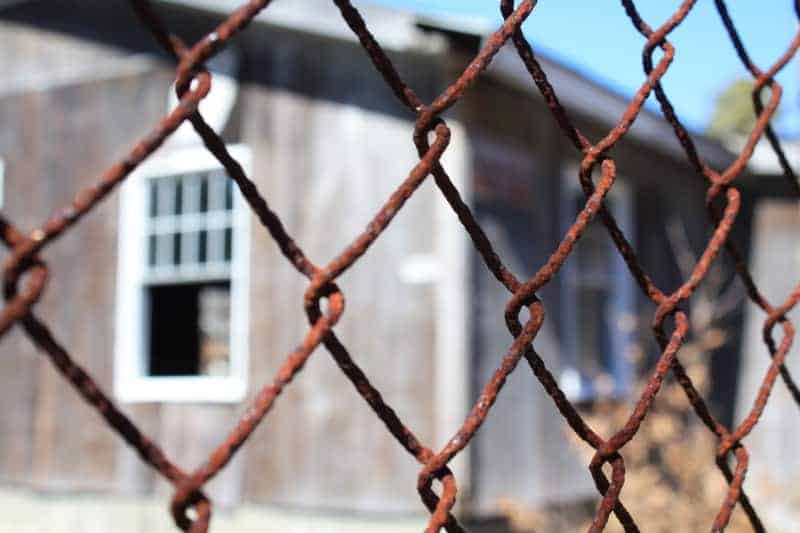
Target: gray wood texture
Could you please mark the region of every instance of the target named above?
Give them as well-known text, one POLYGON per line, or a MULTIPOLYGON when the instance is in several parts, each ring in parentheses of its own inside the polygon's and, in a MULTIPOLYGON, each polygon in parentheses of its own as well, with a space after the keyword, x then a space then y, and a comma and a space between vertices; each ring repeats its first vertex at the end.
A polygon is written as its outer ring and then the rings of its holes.
MULTIPOLYGON (((795 421, 798 414, 798 407, 779 377, 759 422, 744 442, 750 453, 749 466, 745 486, 760 511, 766 515, 772 529, 789 532, 791 523, 797 525, 800 515, 791 496, 800 489, 797 479, 800 472, 800 460, 796 452, 800 429, 795 421)), ((768 200, 757 204, 753 240, 753 256, 751 270, 765 297, 776 305, 793 291, 798 282, 800 268, 800 241, 796 230, 800 222, 800 206, 796 201, 768 200)), ((739 422, 751 409, 770 362, 769 352, 763 342, 762 329, 766 315, 753 304, 747 304, 740 383, 736 405, 736 417, 739 422)), ((787 357, 786 365, 795 377, 800 371, 800 353, 795 342, 787 357)), ((778 343, 784 334, 779 324, 774 330, 773 335, 778 343)), ((796 324, 800 314, 795 309, 788 317, 796 324)))
MULTIPOLYGON (((412 143, 413 117, 402 108, 355 44, 279 29, 259 33, 251 28, 240 39, 242 91, 223 137, 253 150, 252 179, 310 258, 324 265, 357 235, 418 160, 412 143)), ((457 428, 449 418, 468 407, 436 404, 444 382, 453 391, 452 402, 472 400, 511 342, 502 317, 509 295, 487 273, 468 244, 459 260, 469 266, 453 285, 466 294, 466 375, 451 372, 442 363, 442 326, 451 320, 441 305, 443 276, 450 275, 441 240, 468 238, 443 232, 441 197, 428 179, 366 255, 339 279, 348 304, 336 331, 369 378, 421 440, 438 449, 457 428)), ((6 165, 4 213, 29 231, 124 154, 164 111, 173 66, 158 61, 146 33, 113 35, 148 57, 132 60, 117 47, 58 33, 53 47, 42 47, 40 29, 10 25, 0 33, 0 43, 17 53, 0 61, 0 66, 20 74, 0 98, 0 156, 6 165), (104 67, 73 76, 47 66, 62 64, 68 56, 104 67)), ((209 493, 223 509, 245 502, 295 508, 406 514, 423 512, 415 488, 419 465, 393 439, 321 347, 232 463, 209 486, 209 493)), ((456 133, 451 160, 465 194, 501 255, 520 276, 533 274, 560 240, 558 204, 563 169, 579 157, 563 139, 539 98, 487 77, 448 115, 456 133)), ((55 373, 16 329, 0 342, 0 403, 11 408, 0 410, 0 481, 48 490, 90 490, 167 498, 169 491, 55 373)), ((523 361, 462 461, 460 509, 478 515, 494 515, 505 498, 533 505, 596 497, 585 463, 568 443, 567 427, 523 361)), ((114 316, 117 251, 117 199, 113 196, 44 253, 54 273, 38 311, 77 360, 111 393, 114 356, 114 316)), ((621 172, 634 187, 634 240, 645 267, 662 287, 674 288, 680 279, 664 237, 663 213, 677 212, 686 219, 695 247, 702 245, 706 228, 701 189, 685 163, 633 140, 616 147, 621 172), (680 194, 667 195, 665 187, 680 183, 680 194)), ((251 221, 249 399, 267 382, 308 328, 301 301, 307 282, 293 270, 254 216, 251 221)), ((246 407, 242 404, 124 404, 124 410, 180 464, 190 468, 202 461, 246 407)), ((427 57, 418 50, 395 54, 401 71, 426 98, 455 76, 466 56, 427 57)), ((540 291, 549 315, 535 346, 555 371, 559 365, 559 278, 540 291)), ((575 120, 594 138, 603 129, 580 113, 575 120)), ((652 309, 642 302, 641 315, 651 317, 652 309)))

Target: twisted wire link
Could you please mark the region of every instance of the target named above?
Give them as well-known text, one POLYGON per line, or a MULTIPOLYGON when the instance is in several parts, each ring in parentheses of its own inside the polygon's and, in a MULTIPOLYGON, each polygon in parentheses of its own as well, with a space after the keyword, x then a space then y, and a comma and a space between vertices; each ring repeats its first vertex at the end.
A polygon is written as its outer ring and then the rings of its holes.
MULTIPOLYGON (((522 24, 535 10, 536 0, 499 0, 504 23, 487 39, 459 76, 429 103, 425 103, 403 79, 350 0, 332 0, 382 78, 414 119, 413 142, 420 158, 361 232, 337 255, 321 267, 310 259, 288 232, 279 217, 197 108, 211 89, 212 75, 203 65, 270 4, 270 0, 249 0, 190 47, 170 31, 148 0, 129 0, 132 9, 160 46, 176 61, 176 91, 180 102, 122 160, 110 166, 93 185, 79 192, 72 202, 27 235, 0 214, 0 240, 12 252, 3 267, 4 306, 0 311, 0 338, 16 323, 117 435, 137 450, 141 458, 175 486, 170 508, 176 525, 185 531, 204 532, 210 528, 211 502, 203 493, 203 488, 237 453, 321 343, 398 443, 421 464, 416 488, 430 515, 426 531, 465 531, 453 514, 458 485, 448 463, 467 446, 489 415, 507 379, 523 358, 571 430, 595 451, 588 467, 601 498, 589 531, 602 532, 613 512, 627 532, 640 530, 619 496, 625 483, 624 447, 635 437, 669 373, 675 376, 697 416, 718 439, 716 462, 729 487, 710 530, 724 531, 738 502, 757 532, 765 529, 742 487, 750 457, 741 440, 756 426, 779 374, 800 407, 800 392, 784 363, 794 337, 794 327, 786 315, 800 302, 800 285, 777 307, 763 297, 735 243, 729 237, 740 211, 741 195, 734 183, 744 170, 762 136, 767 137, 789 185, 800 194, 800 186, 770 122, 781 100, 782 89, 774 77, 800 49, 800 31, 772 66, 763 71, 751 61, 723 0, 714 2, 739 59, 754 79, 753 100, 756 122, 736 160, 720 172, 705 163, 661 84, 676 54, 667 36, 691 14, 697 0, 684 0, 665 22, 653 30, 639 15, 633 0, 620 0, 635 29, 646 39, 642 55, 645 78, 616 124, 595 143, 574 125, 522 31, 522 24), (124 414, 57 340, 32 310, 44 292, 50 272, 42 256, 43 249, 73 227, 164 142, 186 120, 239 189, 255 215, 292 266, 309 281, 303 299, 309 327, 297 348, 287 354, 272 380, 263 386, 219 445, 193 471, 180 468, 124 414), (437 188, 466 231, 486 268, 510 294, 504 318, 512 341, 461 424, 438 453, 421 442, 375 388, 333 331, 345 312, 345 297, 335 281, 365 254, 428 176, 432 176, 437 188), (487 69, 494 57, 505 44, 512 43, 561 132, 582 156, 578 179, 587 200, 548 259, 530 278, 521 281, 503 262, 441 162, 452 133, 441 113, 457 104, 487 69), (625 424, 605 439, 588 424, 565 395, 533 345, 545 319, 545 307, 535 294, 556 276, 593 219, 599 218, 644 295, 656 305, 651 328, 661 352, 625 424), (604 201, 616 182, 616 161, 608 152, 626 136, 652 92, 694 170, 707 181, 706 204, 713 231, 691 274, 671 293, 656 286, 604 201), (750 410, 737 426, 729 428, 718 421, 681 364, 679 354, 689 330, 689 314, 681 307, 703 282, 723 248, 730 256, 751 300, 767 314, 762 331, 771 362, 750 410), (771 331, 780 323, 784 337, 776 344, 771 331), (653 54, 658 47, 664 54, 654 65, 653 54), (519 313, 526 308, 530 316, 523 324, 519 313), (442 483, 439 494, 433 489, 434 479, 442 483), (761 97, 768 87, 770 99, 764 104, 761 97), (611 466, 610 478, 602 471, 605 463, 611 466)), ((800 17, 800 1, 793 4, 800 17)))

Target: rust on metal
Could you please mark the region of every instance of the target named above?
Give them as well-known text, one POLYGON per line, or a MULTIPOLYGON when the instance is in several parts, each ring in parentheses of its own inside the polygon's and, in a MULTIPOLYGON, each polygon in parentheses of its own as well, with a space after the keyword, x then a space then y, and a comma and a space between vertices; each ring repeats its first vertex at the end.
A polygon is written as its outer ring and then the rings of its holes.
POLYGON ((213 81, 203 63, 228 44, 258 13, 269 7, 269 0, 249 0, 191 47, 172 34, 148 0, 129 0, 132 8, 157 42, 176 62, 176 86, 180 104, 160 121, 123 159, 109 166, 94 184, 79 192, 71 204, 57 212, 27 235, 0 214, 0 239, 12 253, 3 268, 5 306, 0 311, 0 338, 16 323, 82 397, 139 456, 175 487, 171 508, 176 525, 186 531, 205 532, 210 526, 212 504, 202 489, 231 460, 320 345, 324 345, 339 368, 401 446, 421 464, 416 488, 430 516, 426 531, 464 531, 452 511, 457 499, 457 482, 448 463, 466 447, 489 415, 509 376, 523 358, 569 427, 596 452, 588 467, 601 499, 589 531, 603 531, 612 512, 629 533, 640 528, 619 497, 625 482, 624 447, 635 437, 668 374, 673 374, 699 418, 719 440, 715 460, 729 487, 709 527, 713 531, 725 530, 735 505, 741 505, 756 532, 765 529, 742 487, 750 457, 741 440, 756 426, 779 375, 800 406, 800 392, 784 363, 794 337, 794 328, 786 314, 800 302, 800 285, 778 305, 770 304, 759 290, 735 244, 728 237, 740 211, 740 194, 736 184, 762 135, 768 139, 789 184, 800 193, 800 185, 770 124, 783 92, 774 77, 795 55, 800 45, 800 31, 773 65, 763 71, 752 61, 723 1, 714 2, 737 56, 754 79, 753 100, 756 122, 742 150, 727 169, 713 169, 703 161, 661 83, 676 53, 668 37, 691 13, 697 0, 684 0, 666 21, 654 29, 641 18, 633 0, 620 0, 634 28, 646 39, 642 54, 644 80, 615 126, 594 143, 575 126, 522 31, 522 23, 535 12, 535 0, 498 2, 504 22, 486 41, 458 77, 428 104, 405 82, 350 0, 333 0, 376 69, 415 122, 413 138, 420 160, 376 213, 365 230, 327 264, 312 261, 286 230, 281 220, 197 109, 213 81), (283 255, 309 283, 303 300, 310 327, 295 349, 288 354, 271 381, 263 386, 234 426, 201 465, 190 471, 179 467, 121 411, 33 312, 51 274, 40 253, 102 202, 140 164, 153 153, 185 120, 190 122, 211 154, 221 163, 283 255), (345 296, 336 284, 337 278, 363 256, 428 176, 432 176, 440 193, 457 216, 487 268, 510 293, 504 316, 511 339, 508 349, 459 428, 439 452, 426 446, 400 418, 356 363, 333 329, 345 311, 345 296), (583 157, 576 179, 586 194, 585 205, 545 263, 529 279, 521 280, 505 265, 441 163, 452 133, 441 115, 469 91, 504 44, 512 43, 562 133, 583 157), (535 294, 559 272, 589 223, 596 217, 601 221, 644 295, 657 306, 652 321, 653 334, 662 351, 625 424, 606 439, 592 429, 568 399, 532 345, 545 319, 545 307, 535 294), (692 167, 707 184, 706 201, 713 232, 689 277, 673 290, 658 287, 641 265, 634 249, 603 201, 614 186, 617 165, 609 151, 626 136, 649 96, 653 93, 692 167), (749 412, 737 426, 728 428, 716 419, 680 362, 680 350, 688 331, 689 317, 680 305, 692 296, 723 249, 731 256, 750 299, 766 314, 762 332, 770 364, 749 412), (776 343, 772 332, 779 323, 784 336, 776 343), (655 65, 652 56, 657 47, 664 53, 655 65), (530 313, 524 324, 519 316, 524 306, 530 313), (600 177, 596 184, 591 175, 600 164, 600 177), (769 100, 762 104, 762 92, 769 88, 769 100), (602 469, 606 463, 612 468, 610 478, 602 469), (440 493, 434 490, 433 480, 440 480, 440 493))

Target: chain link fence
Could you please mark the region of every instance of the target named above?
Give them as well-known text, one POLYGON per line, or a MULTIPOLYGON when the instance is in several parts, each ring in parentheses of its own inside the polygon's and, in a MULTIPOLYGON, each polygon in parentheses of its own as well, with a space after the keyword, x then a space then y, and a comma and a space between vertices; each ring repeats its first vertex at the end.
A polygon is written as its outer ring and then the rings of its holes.
MULTIPOLYGON (((198 104, 210 91, 211 75, 203 65, 269 4, 269 0, 250 0, 191 47, 170 32, 149 1, 133 0, 129 3, 156 40, 175 59, 179 105, 159 122, 122 160, 109 167, 95 184, 77 193, 72 203, 51 216, 42 226, 26 234, 0 214, 0 237, 12 254, 3 267, 5 305, 0 312, 0 337, 17 323, 81 395, 140 456, 175 487, 171 508, 176 525, 186 531, 201 532, 209 530, 212 504, 203 491, 204 485, 226 466, 320 345, 330 352, 338 366, 395 439, 421 466, 416 487, 430 515, 427 531, 464 531, 453 513, 458 483, 447 464, 468 445, 487 417, 509 374, 524 360, 570 428, 595 451, 589 469, 601 499, 589 531, 603 531, 612 512, 627 531, 638 531, 648 518, 631 516, 619 495, 625 481, 624 447, 635 437, 667 374, 673 373, 698 417, 719 442, 715 462, 727 481, 727 492, 713 521, 712 532, 725 530, 735 506, 740 505, 755 531, 765 529, 742 487, 750 455, 741 440, 755 428, 779 375, 799 405, 800 392, 784 364, 795 330, 785 315, 800 301, 800 285, 780 303, 767 302, 749 273, 742 254, 728 238, 741 206, 737 182, 762 135, 768 139, 793 190, 800 193, 800 186, 769 123, 781 100, 781 86, 773 79, 800 48, 800 32, 774 64, 764 71, 752 62, 722 0, 714 1, 737 55, 755 80, 752 100, 757 119, 744 147, 728 169, 714 169, 704 162, 660 82, 676 54, 667 36, 690 16, 697 0, 685 0, 667 21, 654 29, 640 17, 633 0, 621 0, 632 25, 644 37, 643 58, 644 81, 616 125, 595 143, 575 127, 520 27, 535 10, 536 1, 500 0, 504 24, 490 36, 458 78, 430 103, 423 102, 402 78, 355 8, 349 0, 334 0, 345 22, 358 38, 377 71, 415 120, 413 139, 420 159, 362 232, 340 254, 324 264, 312 261, 295 241, 218 136, 198 111, 198 104), (191 471, 178 466, 117 407, 114 402, 74 360, 33 311, 51 273, 39 254, 51 243, 74 227, 185 121, 190 122, 211 154, 222 164, 287 260, 310 281, 303 300, 310 327, 297 348, 288 354, 273 380, 264 386, 204 464, 191 471), (510 336, 510 346, 461 425, 443 448, 436 451, 422 443, 382 398, 333 331, 344 311, 344 297, 335 280, 369 250, 405 203, 429 175, 462 224, 485 265, 510 294, 504 316, 510 336), (520 279, 504 265, 440 162, 450 140, 450 129, 440 115, 458 102, 485 70, 501 47, 511 42, 550 110, 556 126, 582 156, 578 177, 586 198, 584 206, 548 260, 531 279, 520 279), (607 439, 596 432, 569 401, 532 345, 544 321, 544 306, 535 293, 554 278, 592 220, 599 217, 639 287, 657 307, 651 329, 662 352, 626 423, 607 439), (614 185, 616 164, 608 152, 626 135, 652 92, 698 177, 707 181, 706 206, 714 231, 691 275, 677 288, 659 288, 651 280, 611 213, 604 206, 604 199, 614 185), (691 297, 720 253, 730 254, 751 301, 764 311, 763 336, 770 365, 748 413, 736 427, 726 427, 715 417, 680 362, 680 350, 688 332, 688 315, 680 305, 691 297), (527 322, 519 318, 524 307, 530 312, 527 322), (779 341, 772 335, 776 325, 783 333, 779 341)), ((795 2, 795 10, 800 17, 800 2, 795 2)))

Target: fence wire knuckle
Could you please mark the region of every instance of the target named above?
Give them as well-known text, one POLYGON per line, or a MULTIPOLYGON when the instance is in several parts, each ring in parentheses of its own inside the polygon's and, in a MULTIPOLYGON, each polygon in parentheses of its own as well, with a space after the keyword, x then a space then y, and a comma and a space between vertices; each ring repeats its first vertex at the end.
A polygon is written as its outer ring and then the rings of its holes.
POLYGON ((0 213, 0 240, 11 253, 3 268, 5 306, 0 311, 0 337, 17 324, 92 409, 156 471, 175 487, 170 507, 176 525, 185 531, 204 532, 210 527, 212 503, 203 492, 204 486, 229 463, 321 344, 398 443, 420 463, 416 489, 430 516, 426 531, 464 531, 452 511, 458 495, 457 481, 448 464, 466 447, 489 415, 508 377, 523 359, 569 428, 595 452, 587 468, 601 498, 589 531, 604 531, 612 512, 628 532, 640 529, 620 498, 625 481, 624 447, 634 438, 670 373, 681 386, 696 415, 717 439, 716 463, 728 487, 710 529, 715 532, 726 528, 735 505, 740 504, 755 531, 765 529, 742 487, 750 456, 742 441, 755 427, 779 376, 800 406, 800 392, 784 362, 794 339, 794 327, 786 315, 800 302, 800 285, 780 303, 772 304, 762 295, 730 233, 740 211, 740 193, 735 183, 764 135, 777 156, 787 183, 800 194, 800 185, 770 124, 783 92, 774 77, 795 55, 800 45, 799 32, 774 64, 763 70, 753 63, 723 1, 714 3, 737 56, 754 81, 753 104, 757 119, 744 147, 727 169, 714 169, 704 161, 661 83, 676 54, 668 36, 691 14, 697 0, 685 0, 662 25, 652 28, 640 15, 633 0, 620 1, 633 27, 645 40, 642 50, 643 82, 614 126, 595 143, 574 124, 521 28, 524 21, 535 14, 536 1, 499 0, 503 24, 488 37, 460 75, 428 104, 403 79, 350 0, 333 0, 378 73, 414 120, 413 141, 420 159, 378 209, 364 231, 325 264, 309 259, 218 135, 205 121, 197 106, 210 93, 213 76, 203 65, 271 3, 267 0, 249 0, 190 47, 172 33, 148 0, 129 0, 139 20, 176 64, 176 90, 180 104, 163 118, 119 161, 110 165, 92 185, 77 193, 72 202, 27 234, 0 213), (202 464, 190 471, 179 467, 125 415, 33 312, 51 274, 42 254, 48 246, 81 221, 187 120, 195 129, 209 152, 217 159, 288 262, 309 281, 303 299, 309 326, 299 345, 286 356, 270 382, 264 384, 233 427, 202 464), (333 329, 345 312, 345 295, 335 282, 347 269, 360 260, 429 176, 463 227, 487 269, 509 293, 504 317, 510 336, 509 346, 458 429, 438 452, 423 443, 371 383, 333 329), (586 196, 584 205, 547 260, 530 279, 520 279, 504 263, 467 203, 463 200, 442 162, 452 134, 441 114, 458 103, 483 74, 499 50, 508 43, 514 47, 559 129, 582 159, 576 179, 586 196), (596 218, 602 223, 644 296, 654 304, 653 336, 661 352, 625 424, 606 439, 593 429, 563 392, 533 344, 545 320, 545 307, 535 294, 558 274, 589 224, 596 218), (643 267, 635 251, 604 201, 615 184, 616 163, 611 151, 625 137, 652 93, 694 171, 707 185, 705 201, 713 231, 691 274, 674 290, 658 287, 643 267), (715 417, 680 361, 680 350, 689 332, 689 315, 681 304, 692 296, 722 252, 729 254, 750 300, 764 312, 763 339, 771 361, 752 406, 738 425, 728 428, 715 417), (776 342, 772 332, 777 325, 784 335, 776 342), (764 105, 761 93, 769 88, 769 99, 764 105), (520 317, 524 307, 530 312, 524 323, 520 317), (663 53, 654 63, 656 48, 663 53))

